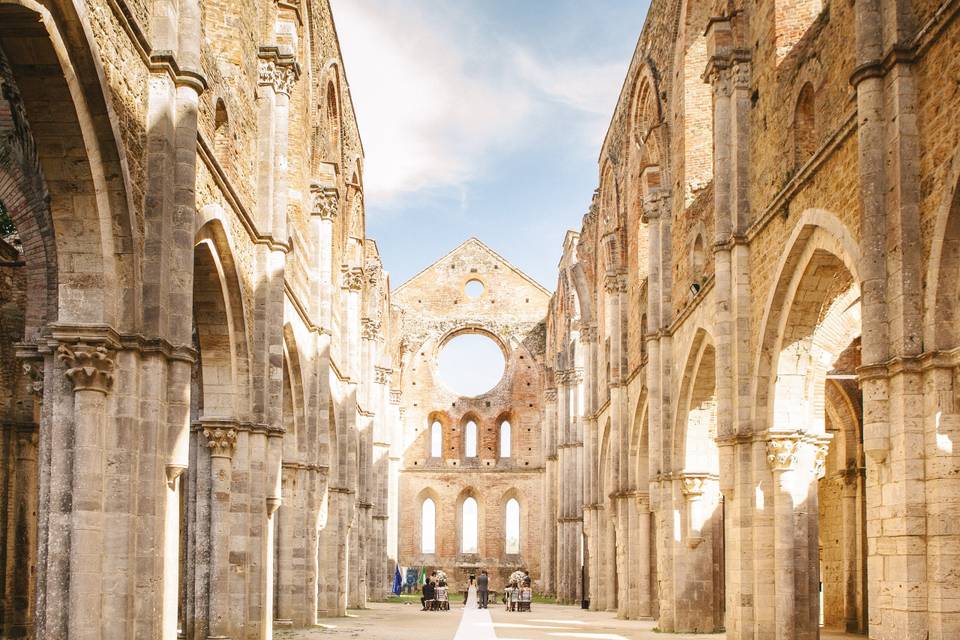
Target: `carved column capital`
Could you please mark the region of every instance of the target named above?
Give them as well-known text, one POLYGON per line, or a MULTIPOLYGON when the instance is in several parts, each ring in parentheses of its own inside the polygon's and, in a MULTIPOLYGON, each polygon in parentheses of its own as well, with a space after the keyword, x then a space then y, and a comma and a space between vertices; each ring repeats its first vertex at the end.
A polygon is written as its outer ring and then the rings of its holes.
POLYGON ((381 322, 373 318, 363 317, 361 320, 361 338, 367 340, 375 340, 379 338, 381 327, 381 322))
POLYGON ((114 352, 104 346, 80 342, 70 345, 61 343, 57 351, 57 359, 67 367, 66 374, 73 384, 74 391, 91 390, 106 394, 112 387, 116 365, 114 352))
POLYGON ((691 499, 700 498, 703 494, 705 489, 708 484, 716 479, 712 474, 692 473, 685 473, 680 475, 681 489, 684 495, 691 499))
POLYGON ((231 458, 235 449, 237 438, 237 430, 232 427, 204 427, 202 432, 207 441, 206 445, 211 451, 211 457, 218 457, 231 458))
POLYGON ((401 401, 402 397, 402 392, 399 390, 395 390, 391 389, 389 395, 389 401, 391 405, 399 405, 401 401))
POLYGON ((389 384, 394 369, 389 368, 376 366, 375 369, 375 383, 380 384, 389 384))
POLYGON ((798 433, 772 433, 768 435, 767 446, 767 460, 773 472, 782 472, 796 469, 799 463, 802 434, 798 433))
POLYGON ((597 327, 594 325, 588 325, 584 324, 579 329, 579 339, 581 343, 592 343, 597 341, 598 335, 597 327))
POLYGON ((22 370, 25 376, 30 379, 29 386, 29 393, 41 399, 43 395, 43 372, 42 367, 32 362, 24 362, 22 365, 22 370))
POLYGON ((814 448, 814 473, 816 478, 821 480, 825 475, 825 465, 827 456, 829 452, 829 445, 833 437, 828 433, 812 438, 811 443, 814 448))
POLYGON ((548 402, 555 402, 557 399, 557 390, 554 386, 553 388, 549 388, 545 389, 544 394, 544 399, 548 402))
POLYGON ((300 74, 300 67, 292 52, 288 51, 286 47, 282 48, 277 46, 261 46, 258 51, 258 85, 272 87, 276 93, 289 96, 300 74))
POLYGON ((612 273, 605 276, 604 281, 604 288, 606 293, 613 294, 625 292, 627 288, 626 283, 626 278, 620 274, 612 273))
POLYGON ((332 220, 338 215, 340 202, 339 192, 335 187, 327 186, 325 187, 315 183, 310 188, 312 204, 312 209, 311 214, 319 217, 323 220, 332 220))
POLYGON ((366 261, 364 268, 364 274, 367 284, 372 286, 377 285, 380 279, 382 271, 382 262, 377 258, 371 258, 366 261))
POLYGON ((341 288, 346 290, 359 291, 362 289, 364 278, 363 269, 360 267, 351 267, 348 265, 342 265, 341 268, 342 281, 341 288))

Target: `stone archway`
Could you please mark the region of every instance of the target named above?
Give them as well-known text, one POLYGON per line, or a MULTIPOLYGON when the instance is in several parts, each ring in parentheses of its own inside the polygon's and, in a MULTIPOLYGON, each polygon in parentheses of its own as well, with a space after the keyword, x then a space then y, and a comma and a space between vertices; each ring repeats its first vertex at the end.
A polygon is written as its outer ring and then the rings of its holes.
MULTIPOLYGON (((129 425, 119 425, 118 396, 139 392, 138 360, 132 349, 119 359, 120 333, 137 327, 140 278, 131 255, 138 240, 127 207, 127 177, 115 139, 88 30, 73 4, 3 0, 0 11, 0 198, 12 224, 0 245, 0 469, 3 505, 0 509, 0 568, 3 576, 0 633, 3 637, 60 637, 110 628, 123 635, 135 618, 150 626, 159 620, 134 615, 128 605, 136 587, 129 571, 136 549, 135 505, 138 498, 162 500, 162 471, 135 489, 127 469, 140 464, 152 469, 166 453, 148 447, 134 452, 123 442, 129 425), (103 547, 108 540, 122 540, 113 553, 103 556, 86 551, 103 547), (122 615, 101 615, 108 610, 122 615)), ((161 610, 161 589, 144 602, 144 611, 161 610)), ((161 563, 147 568, 162 582, 161 563)))
POLYGON ((673 598, 669 605, 673 611, 674 631, 714 632, 723 628, 725 603, 723 498, 719 488, 719 452, 717 446, 717 416, 716 351, 711 337, 704 330, 698 330, 693 340, 683 375, 673 445, 674 490, 673 496, 679 518, 673 522, 673 598))
POLYGON ((861 393, 854 384, 858 378, 861 319, 859 280, 855 270, 856 250, 842 226, 827 212, 811 211, 796 228, 783 259, 766 313, 758 373, 758 432, 766 436, 768 469, 758 469, 758 499, 772 515, 773 524, 763 541, 774 549, 773 560, 765 563, 771 570, 758 572, 759 587, 773 594, 777 628, 786 633, 816 633, 821 623, 820 599, 830 606, 822 621, 849 631, 865 630, 865 535, 861 393))
POLYGON ((180 626, 186 638, 199 640, 208 636, 230 636, 239 633, 245 622, 231 616, 230 595, 238 586, 236 572, 231 570, 234 529, 239 517, 231 511, 235 499, 232 480, 237 447, 249 448, 252 435, 249 425, 249 364, 242 298, 230 248, 219 220, 211 220, 198 231, 194 254, 193 337, 197 358, 194 368, 191 395, 191 417, 193 426, 190 442, 190 461, 183 488, 185 509, 181 519, 182 547, 180 626))

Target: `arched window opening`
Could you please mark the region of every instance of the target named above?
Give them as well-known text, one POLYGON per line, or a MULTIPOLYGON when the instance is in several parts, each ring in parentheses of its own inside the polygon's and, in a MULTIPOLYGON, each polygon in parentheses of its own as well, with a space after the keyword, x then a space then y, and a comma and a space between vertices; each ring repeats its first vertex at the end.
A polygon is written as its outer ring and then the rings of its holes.
POLYGON ((432 498, 427 498, 422 502, 421 517, 421 554, 434 554, 436 551, 436 505, 432 498))
POLYGON ((2 201, 0 201, 0 238, 12 247, 18 250, 18 252, 22 252, 22 244, 16 227, 11 218, 7 209, 2 201))
POLYGON ((812 156, 816 149, 815 110, 815 97, 812 84, 808 81, 801 89, 797 102, 794 117, 794 160, 795 166, 799 166, 805 162, 812 156))
POLYGON ((508 421, 504 421, 501 425, 500 430, 500 458, 511 458, 512 430, 511 426, 508 421))
POLYGON ((478 507, 476 499, 472 497, 468 497, 463 501, 462 511, 461 552, 465 554, 473 554, 478 553, 478 507))
POLYGON ((775 28, 776 64, 779 65, 795 46, 799 42, 823 9, 823 0, 776 0, 775 7, 775 28))
POLYGON ((442 456, 442 426, 439 421, 433 421, 431 428, 431 457, 438 458, 442 456))
POLYGON ((335 85, 332 79, 327 84, 326 94, 327 126, 327 153, 328 159, 338 163, 340 159, 340 142, 341 138, 340 127, 340 113, 339 102, 335 85))
POLYGON ((700 192, 709 184, 713 177, 713 106, 711 86, 704 81, 702 75, 709 57, 705 29, 711 14, 710 3, 687 1, 684 10, 682 49, 682 65, 677 68, 682 75, 680 79, 683 105, 683 185, 685 205, 689 206, 700 192))
POLYGON ((216 105, 214 117, 214 149, 216 154, 222 163, 225 159, 230 147, 229 142, 229 119, 226 107, 224 101, 218 98, 216 105))
POLYGON ((641 145, 645 144, 655 123, 658 119, 658 115, 651 94, 651 85, 647 82, 642 82, 638 94, 634 122, 634 130, 637 141, 641 145))
POLYGON ((519 503, 515 498, 511 498, 506 505, 505 538, 505 550, 506 554, 520 554, 520 507, 519 503))
POLYGON ((477 426, 475 422, 471 420, 466 424, 465 431, 465 457, 470 458, 477 457, 477 426))
POLYGON ((601 184, 601 215, 606 226, 610 226, 617 218, 617 204, 615 180, 612 169, 608 166, 604 172, 601 184))
POLYGON ((693 243, 690 255, 691 263, 691 272, 693 283, 699 286, 704 275, 706 263, 706 258, 705 243, 702 234, 698 233, 693 243))

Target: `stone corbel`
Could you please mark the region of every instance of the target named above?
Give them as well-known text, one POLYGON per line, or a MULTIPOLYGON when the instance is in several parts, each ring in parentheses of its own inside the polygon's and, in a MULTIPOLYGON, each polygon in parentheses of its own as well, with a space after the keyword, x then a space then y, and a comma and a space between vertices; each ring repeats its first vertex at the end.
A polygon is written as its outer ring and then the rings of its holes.
POLYGON ((322 186, 316 183, 312 183, 310 188, 312 207, 311 215, 317 216, 323 220, 331 220, 335 219, 339 212, 340 199, 339 192, 336 187, 328 186, 322 186))
POLYGON ((282 504, 282 498, 278 496, 272 496, 266 498, 266 510, 268 518, 272 517, 277 510, 282 504))
POLYGON ((177 481, 187 469, 186 465, 172 464, 166 464, 165 471, 166 480, 169 490, 175 490, 177 481))
POLYGON ((716 478, 713 474, 695 473, 683 473, 679 477, 683 494, 685 498, 687 514, 687 528, 686 537, 687 545, 691 548, 696 548, 704 539, 703 532, 706 516, 704 512, 703 497, 706 490, 711 484, 716 482, 716 478))
POLYGON ((104 346, 79 342, 71 345, 65 344, 60 344, 57 351, 57 359, 67 367, 65 374, 72 382, 74 391, 91 390, 106 394, 111 389, 114 379, 114 372, 116 368, 115 352, 104 346))

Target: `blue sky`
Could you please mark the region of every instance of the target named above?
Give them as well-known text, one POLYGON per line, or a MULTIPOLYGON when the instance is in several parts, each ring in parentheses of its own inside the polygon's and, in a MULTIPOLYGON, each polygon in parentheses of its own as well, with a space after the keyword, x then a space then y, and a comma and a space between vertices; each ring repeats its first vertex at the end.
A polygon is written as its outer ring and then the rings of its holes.
POLYGON ((394 288, 468 238, 476 236, 552 291, 565 230, 579 227, 597 182, 597 157, 649 4, 648 0, 331 0, 366 156, 364 184, 368 235, 376 239, 394 288))

